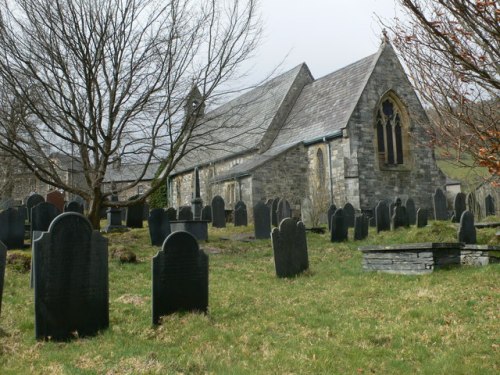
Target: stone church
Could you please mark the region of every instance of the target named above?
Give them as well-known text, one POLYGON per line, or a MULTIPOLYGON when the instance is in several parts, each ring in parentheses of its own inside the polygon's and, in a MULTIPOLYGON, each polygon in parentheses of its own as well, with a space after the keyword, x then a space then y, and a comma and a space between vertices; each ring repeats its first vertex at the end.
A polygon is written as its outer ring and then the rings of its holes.
MULTIPOLYGON (((418 207, 431 208, 431 197, 436 187, 445 187, 445 177, 437 166, 427 125, 429 120, 411 84, 390 43, 384 40, 376 53, 323 77, 314 79, 306 64, 302 64, 210 112, 203 113, 205 134, 191 152, 182 159, 168 178, 168 200, 173 207, 191 204, 194 168, 199 168, 203 204, 210 204, 212 197, 218 194, 224 198, 227 209, 232 209, 235 202, 242 199, 250 209, 259 201, 284 197, 291 203, 295 216, 299 217, 306 200, 309 210, 314 211, 314 207, 325 213, 330 203, 342 205, 349 201, 357 210, 370 212, 379 200, 412 197, 418 207)), ((196 105, 196 88, 187 99, 186 107, 196 105)))

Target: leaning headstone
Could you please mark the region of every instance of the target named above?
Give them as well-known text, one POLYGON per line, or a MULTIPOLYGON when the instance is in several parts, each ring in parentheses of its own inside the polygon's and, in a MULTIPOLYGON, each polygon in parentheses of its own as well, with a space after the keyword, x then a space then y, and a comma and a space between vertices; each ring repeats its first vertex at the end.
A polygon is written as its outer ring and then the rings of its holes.
POLYGON ((433 197, 434 219, 443 221, 448 219, 447 204, 447 200, 445 195, 441 189, 439 188, 438 187, 433 195, 433 197))
MULTIPOLYGON (((125 215, 126 226, 129 228, 143 228, 143 220, 144 212, 143 214, 144 206, 143 202, 139 202, 127 207, 126 210, 126 217, 125 215)), ((139 195, 136 195, 129 198, 128 200, 131 201, 139 198, 139 195)))
POLYGON ((308 269, 309 265, 305 227, 302 222, 297 222, 290 218, 286 218, 280 223, 279 228, 274 228, 272 232, 272 245, 273 249, 276 273, 278 277, 292 277, 308 269))
POLYGON ((150 236, 152 246, 161 246, 167 237, 171 233, 170 222, 168 216, 165 210, 161 208, 157 208, 150 211, 148 218, 148 225, 150 236))
POLYGON ((236 203, 234 213, 234 226, 247 226, 248 224, 247 209, 245 204, 241 201, 240 201, 236 203))
POLYGON ((428 222, 428 210, 424 208, 419 208, 417 211, 417 220, 416 225, 419 229, 420 228, 427 226, 428 222))
POLYGON ((335 204, 331 204, 329 208, 327 214, 328 226, 329 232, 331 229, 331 221, 332 217, 336 210, 336 208, 335 204))
POLYGON ((1 315, 1 309, 2 305, 3 293, 4 277, 5 273, 6 261, 7 248, 0 240, 0 317, 1 315))
POLYGON ((269 206, 265 204, 260 200, 253 208, 254 221, 255 239, 266 239, 270 238, 271 228, 271 223, 270 210, 269 206))
POLYGON ((279 223, 277 213, 278 207, 278 203, 280 200, 279 198, 275 198, 272 202, 271 207, 271 213, 270 211, 271 219, 271 223, 273 227, 277 227, 280 222, 279 223))
POLYGON ((9 249, 20 249, 24 247, 24 240, 25 228, 24 217, 17 209, 13 208, 8 209, 0 212, 0 241, 9 249))
POLYGON ((354 234, 354 239, 357 240, 361 240, 365 239, 368 235, 368 229, 369 223, 368 218, 365 214, 355 215, 354 234))
POLYGON ((466 211, 466 195, 460 192, 455 195, 453 206, 454 206, 453 220, 452 221, 456 223, 459 222, 460 219, 463 212, 466 211))
POLYGON ((28 216, 28 221, 31 222, 31 210, 32 208, 40 203, 45 202, 45 200, 41 195, 34 193, 27 198, 26 203, 27 210, 28 216))
POLYGON ((474 215, 469 211, 464 211, 461 216, 460 223, 457 235, 458 235, 458 242, 462 242, 466 244, 477 244, 476 235, 476 230, 474 224, 474 215))
POLYGON ((169 221, 173 221, 177 220, 177 210, 175 208, 171 207, 170 207, 166 209, 166 213, 168 217, 169 221))
POLYGON ((31 213, 32 217, 31 224, 31 234, 35 231, 47 231, 51 223, 60 213, 58 209, 52 204, 47 202, 42 202, 32 208, 31 213))
POLYGON ((193 215, 192 208, 189 206, 181 206, 179 209, 178 216, 178 220, 183 221, 192 221, 193 219, 193 215))
POLYGON ((33 259, 35 303, 35 331, 37 339, 63 340, 96 334, 100 330, 107 328, 109 324, 108 279, 108 257, 107 240, 97 231, 93 230, 89 221, 82 214, 67 212, 57 217, 51 224, 47 232, 43 233, 33 244, 33 259))
POLYGON ((211 203, 212 211, 212 226, 216 228, 222 228, 226 227, 225 209, 225 205, 224 201, 222 197, 217 195, 213 198, 211 203))
POLYGON ((59 212, 63 212, 64 208, 65 198, 64 199, 64 194, 56 190, 54 190, 46 194, 46 198, 45 201, 54 205, 59 211, 59 212))
POLYGON ((285 218, 290 218, 291 216, 291 207, 288 201, 284 198, 283 198, 279 200, 277 207, 276 214, 277 216, 277 220, 280 224, 285 218))
POLYGON ((375 209, 375 216, 377 233, 390 230, 390 220, 389 209, 387 203, 384 201, 380 201, 377 205, 375 209))
POLYGON ((64 212, 74 212, 78 213, 83 214, 84 210, 84 208, 82 204, 75 200, 73 200, 68 202, 67 202, 64 207, 64 212))
POLYGON ((414 200, 411 198, 407 198, 404 203, 404 207, 405 207, 408 218, 408 225, 415 225, 417 220, 416 215, 416 208, 414 200))
POLYGON ((343 212, 345 223, 347 227, 354 227, 355 214, 355 210, 353 206, 348 202, 344 205, 343 210, 343 212))
POLYGON ((485 215, 488 216, 493 216, 496 214, 495 210, 494 199, 489 193, 485 198, 485 215))
POLYGON ((400 227, 407 227, 408 225, 408 218, 407 214, 406 209, 405 207, 401 205, 401 201, 400 199, 395 202, 395 205, 393 209, 393 213, 391 217, 391 229, 394 230, 400 227))
POLYGON ((210 205, 208 205, 203 207, 201 215, 202 215, 201 219, 204 221, 212 221, 212 210, 210 205))
POLYGON ((340 242, 348 240, 348 227, 345 221, 345 217, 342 209, 338 208, 335 212, 332 217, 331 222, 331 242, 340 242))
POLYGON ((208 257, 198 246, 196 239, 189 232, 179 231, 169 235, 163 244, 162 249, 153 257, 152 266, 152 324, 160 324, 160 317, 180 311, 192 311, 207 312, 208 306, 208 257))

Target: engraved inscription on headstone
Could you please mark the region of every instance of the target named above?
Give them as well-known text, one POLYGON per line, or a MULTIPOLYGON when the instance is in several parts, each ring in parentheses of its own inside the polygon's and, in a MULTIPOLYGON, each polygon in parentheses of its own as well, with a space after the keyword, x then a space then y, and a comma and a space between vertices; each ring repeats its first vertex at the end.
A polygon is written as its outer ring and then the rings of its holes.
POLYGON ((290 218, 285 218, 280 224, 279 228, 274 228, 272 232, 272 245, 273 249, 276 273, 278 277, 292 277, 308 269, 309 265, 305 227, 301 221, 297 222, 290 218))
POLYGON ((222 197, 217 195, 213 198, 211 203, 212 211, 212 226, 216 228, 222 228, 226 227, 225 209, 225 205, 224 201, 222 197))
POLYGON ((148 218, 148 224, 151 241, 152 246, 161 246, 166 238, 171 233, 170 222, 168 216, 165 210, 161 208, 156 208, 151 210, 148 218))
POLYGON ((254 221, 255 237, 257 239, 266 239, 270 238, 271 228, 271 223, 270 210, 269 206, 265 204, 260 200, 253 208, 254 221))

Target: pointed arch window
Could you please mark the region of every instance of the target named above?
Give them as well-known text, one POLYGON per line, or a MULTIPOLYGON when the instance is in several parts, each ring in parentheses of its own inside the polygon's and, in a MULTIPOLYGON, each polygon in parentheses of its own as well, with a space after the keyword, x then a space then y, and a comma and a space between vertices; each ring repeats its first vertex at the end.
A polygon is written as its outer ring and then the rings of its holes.
POLYGON ((378 156, 380 166, 389 167, 395 167, 403 165, 407 162, 405 155, 405 149, 407 149, 405 142, 403 116, 401 107, 391 98, 385 98, 381 103, 377 111, 376 120, 376 135, 378 156))
POLYGON ((325 168, 323 152, 321 148, 320 147, 317 151, 316 155, 317 161, 317 176, 320 187, 325 185, 326 178, 325 173, 325 168))

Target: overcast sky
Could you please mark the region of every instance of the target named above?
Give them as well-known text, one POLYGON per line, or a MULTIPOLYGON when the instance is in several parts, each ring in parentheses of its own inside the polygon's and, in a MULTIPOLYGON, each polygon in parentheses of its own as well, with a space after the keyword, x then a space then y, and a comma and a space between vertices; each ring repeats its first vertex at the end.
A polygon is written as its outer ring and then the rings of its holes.
POLYGON ((307 64, 314 77, 318 78, 371 54, 378 50, 381 40, 381 26, 377 18, 390 19, 397 15, 401 16, 401 11, 397 7, 394 0, 261 0, 260 6, 264 27, 263 40, 252 61, 251 75, 247 78, 254 83, 263 77, 284 60, 280 69, 281 73, 303 62, 307 64))

